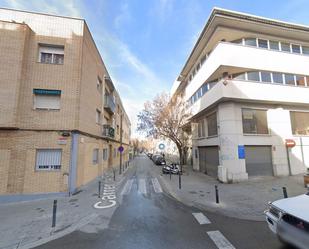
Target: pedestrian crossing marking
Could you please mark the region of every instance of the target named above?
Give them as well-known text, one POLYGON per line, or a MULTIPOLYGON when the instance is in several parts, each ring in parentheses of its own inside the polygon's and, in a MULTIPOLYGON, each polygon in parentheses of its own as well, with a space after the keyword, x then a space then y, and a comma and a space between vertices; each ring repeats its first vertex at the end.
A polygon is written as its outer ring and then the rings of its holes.
POLYGON ((132 179, 130 180, 128 180, 125 185, 121 193, 121 195, 126 195, 130 193, 132 186, 134 180, 132 179))
POLYGON ((145 179, 139 179, 138 190, 138 192, 142 194, 146 194, 147 192, 146 187, 146 183, 145 179))
POLYGON ((205 224, 211 224, 210 220, 202 213, 201 212, 199 213, 192 213, 192 214, 198 222, 198 223, 202 225, 205 224))
POLYGON ((212 240, 219 249, 235 249, 235 248, 223 235, 220 231, 209 231, 207 233, 212 240))
POLYGON ((162 193, 163 192, 161 187, 157 178, 153 178, 151 179, 154 189, 154 191, 157 193, 162 193))

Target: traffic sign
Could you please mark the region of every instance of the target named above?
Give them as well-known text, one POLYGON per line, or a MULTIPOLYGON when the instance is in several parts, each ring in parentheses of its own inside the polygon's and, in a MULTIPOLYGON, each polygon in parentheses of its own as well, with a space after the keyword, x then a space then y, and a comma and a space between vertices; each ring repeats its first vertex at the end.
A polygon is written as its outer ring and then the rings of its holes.
POLYGON ((292 148, 293 147, 297 144, 296 143, 293 139, 286 139, 285 142, 286 147, 292 148))
POLYGON ((121 154, 124 150, 124 147, 123 146, 119 146, 118 150, 121 154))

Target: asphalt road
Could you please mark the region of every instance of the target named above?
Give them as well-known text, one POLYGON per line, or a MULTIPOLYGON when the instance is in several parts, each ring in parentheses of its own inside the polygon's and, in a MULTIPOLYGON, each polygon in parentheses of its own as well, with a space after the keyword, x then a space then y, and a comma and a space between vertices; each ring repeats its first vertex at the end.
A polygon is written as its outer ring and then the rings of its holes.
POLYGON ((186 206, 169 196, 167 193, 161 192, 160 184, 156 183, 156 176, 153 170, 154 165, 146 156, 137 157, 136 165, 132 168, 130 173, 124 184, 124 188, 117 191, 117 197, 123 193, 121 203, 111 218, 108 228, 100 230, 97 233, 76 231, 59 239, 53 241, 36 248, 69 248, 76 249, 81 248, 85 249, 89 248, 124 249, 163 249, 167 248, 186 249, 197 249, 202 248, 213 249, 217 248, 222 249, 285 249, 289 248, 281 245, 275 237, 269 230, 265 222, 258 222, 235 219, 222 216, 213 212, 207 212, 186 206), (200 221, 211 224, 200 224, 197 219, 193 216, 193 213, 199 213, 200 221))

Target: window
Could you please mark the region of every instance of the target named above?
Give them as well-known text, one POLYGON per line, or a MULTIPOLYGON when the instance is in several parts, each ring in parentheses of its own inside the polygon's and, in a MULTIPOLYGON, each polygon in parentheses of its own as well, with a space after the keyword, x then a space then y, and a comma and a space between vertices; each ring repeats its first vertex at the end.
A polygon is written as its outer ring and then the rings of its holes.
POLYGON ((284 75, 285 77, 285 84, 290 85, 295 85, 295 82, 294 75, 290 74, 286 74, 284 75))
POLYGON ((242 39, 236 39, 238 40, 231 41, 231 43, 240 44, 242 44, 242 39))
POLYGON ((252 46, 256 47, 257 46, 256 39, 257 38, 245 38, 245 45, 252 46))
POLYGON ((281 42, 281 51, 290 52, 290 44, 289 43, 285 43, 281 42))
POLYGON ((96 122, 97 124, 101 124, 101 111, 97 109, 96 110, 96 122))
POLYGON ((267 122, 267 111, 265 110, 246 109, 242 109, 242 119, 243 129, 243 133, 248 134, 269 134, 267 122))
POLYGON ((302 53, 306 55, 309 55, 309 47, 303 46, 302 47, 302 53))
POLYGON ((276 83, 281 83, 282 85, 283 81, 283 75, 280 73, 272 73, 273 77, 273 82, 276 83))
POLYGON ((39 62, 43 63, 54 64, 63 64, 64 62, 64 46, 52 45, 39 44, 39 62))
POLYGON ((202 89, 202 95, 204 95, 208 90, 208 84, 204 83, 206 84, 203 84, 202 89))
POLYGON ((202 66, 206 60, 206 55, 204 55, 202 56, 200 62, 202 66))
POLYGON ((209 85, 208 88, 209 89, 213 88, 216 84, 218 82, 216 81, 212 82, 209 82, 208 85, 209 85))
POLYGON ((269 45, 271 50, 275 50, 279 51, 279 42, 277 41, 269 41, 269 45))
POLYGON ((60 149, 37 149, 36 152, 36 170, 60 170, 61 168, 61 164, 62 150, 60 149))
POLYGON ((200 66, 199 62, 196 67, 196 71, 199 71, 200 67, 200 66))
POLYGON ((264 82, 271 82, 271 73, 269 72, 262 71, 261 74, 261 81, 264 82))
POLYGON ((299 112, 291 111, 290 114, 292 130, 292 133, 295 135, 309 135, 309 112, 299 112))
POLYGON ((258 47, 260 48, 264 48, 268 49, 268 41, 267 40, 259 39, 258 40, 258 47))
POLYGON ((198 136, 199 138, 204 137, 205 137, 205 125, 204 118, 202 121, 201 119, 198 123, 198 136))
POLYGON ((249 81, 260 81, 259 72, 255 71, 253 72, 249 72, 247 73, 247 77, 249 81))
POLYGON ((97 89, 102 95, 102 90, 103 86, 102 88, 103 84, 102 86, 102 81, 98 76, 97 81, 97 89))
POLYGON ((305 86, 306 84, 305 77, 303 76, 296 75, 296 82, 297 86, 305 86))
POLYGON ((240 74, 235 74, 233 75, 233 79, 238 80, 246 80, 245 73, 238 73, 240 74))
POLYGON ((108 158, 108 149, 103 149, 103 159, 105 162, 108 158))
POLYGON ((217 116, 216 112, 212 114, 208 116, 207 115, 206 121, 207 119, 207 124, 208 136, 216 136, 218 134, 217 129, 217 116))
POLYGON ((57 90, 39 89, 33 89, 34 97, 34 108, 37 109, 57 110, 60 110, 60 104, 61 90, 57 90))
POLYGON ((300 45, 298 45, 292 44, 292 52, 295 53, 300 54, 301 52, 300 45))
POLYGON ((98 150, 97 148, 93 150, 93 153, 92 162, 94 165, 99 163, 99 148, 98 150))

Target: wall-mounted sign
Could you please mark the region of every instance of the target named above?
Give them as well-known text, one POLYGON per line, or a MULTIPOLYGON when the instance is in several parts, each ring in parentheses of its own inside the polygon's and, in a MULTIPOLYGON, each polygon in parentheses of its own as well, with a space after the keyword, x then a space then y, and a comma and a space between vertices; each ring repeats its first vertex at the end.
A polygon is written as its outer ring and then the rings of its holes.
POLYGON ((67 138, 65 137, 62 137, 58 138, 58 144, 61 145, 66 145, 67 143, 67 138))
POLYGON ((286 147, 292 148, 293 147, 297 144, 296 143, 293 139, 286 139, 285 142, 286 147))
POLYGON ((245 159, 245 146, 243 145, 238 145, 238 158, 241 159, 245 159))

